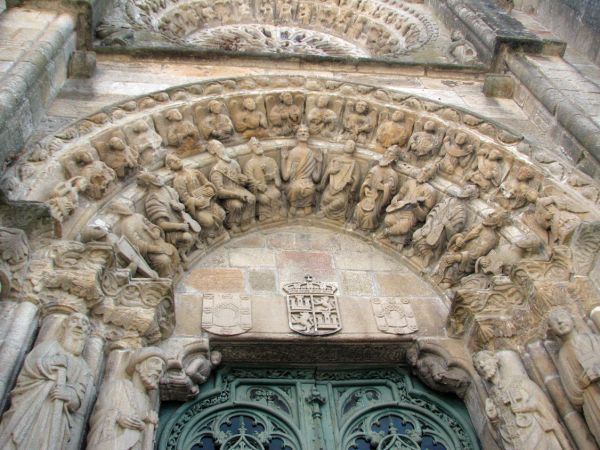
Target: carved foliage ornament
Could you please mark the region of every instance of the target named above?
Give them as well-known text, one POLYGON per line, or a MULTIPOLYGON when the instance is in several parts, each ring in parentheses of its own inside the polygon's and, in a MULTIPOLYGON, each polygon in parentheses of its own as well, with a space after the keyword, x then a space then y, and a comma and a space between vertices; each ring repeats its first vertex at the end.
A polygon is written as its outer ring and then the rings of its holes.
POLYGON ((312 276, 306 274, 304 282, 296 282, 285 284, 282 288, 287 295, 286 299, 288 310, 289 325, 292 330, 300 334, 311 336, 320 336, 332 334, 340 331, 342 327, 339 308, 336 295, 337 287, 335 283, 319 282, 313 281, 312 276))

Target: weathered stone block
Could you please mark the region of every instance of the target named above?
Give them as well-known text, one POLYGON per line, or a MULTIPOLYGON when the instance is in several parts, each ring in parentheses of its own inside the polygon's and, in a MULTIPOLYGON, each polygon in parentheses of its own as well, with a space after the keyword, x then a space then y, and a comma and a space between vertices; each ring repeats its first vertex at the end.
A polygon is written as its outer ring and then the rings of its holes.
POLYGON ((483 89, 484 94, 488 97, 511 98, 513 97, 514 89, 514 81, 511 76, 498 74, 488 74, 485 78, 483 89))
POLYGON ((230 252, 230 262, 231 266, 240 267, 273 267, 275 263, 274 253, 270 249, 247 248, 238 248, 230 252))
POLYGON ((70 78, 91 78, 95 72, 96 64, 96 53, 88 51, 76 51, 70 56, 68 73, 70 78))
POLYGON ((376 281, 379 288, 379 295, 386 296, 419 297, 434 296, 435 292, 425 283, 413 274, 400 274, 393 272, 387 273, 376 273, 376 281))
POLYGON ((370 272, 350 271, 345 271, 341 273, 340 295, 365 296, 371 296, 373 293, 373 284, 372 275, 370 272))
POLYGON ((274 292, 277 290, 275 272, 271 270, 254 270, 248 272, 248 279, 249 285, 251 290, 257 292, 274 292))
POLYGON ((205 292, 216 292, 231 293, 244 292, 245 290, 243 275, 242 271, 238 269, 229 269, 223 268, 207 269, 200 269, 192 270, 187 277, 184 282, 186 286, 195 290, 205 292))

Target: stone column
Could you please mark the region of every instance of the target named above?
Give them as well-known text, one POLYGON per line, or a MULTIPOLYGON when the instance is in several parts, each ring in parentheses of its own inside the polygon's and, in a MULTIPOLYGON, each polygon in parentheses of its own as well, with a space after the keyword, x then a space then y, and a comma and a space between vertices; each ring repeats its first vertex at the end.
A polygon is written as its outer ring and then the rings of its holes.
POLYGON ((3 411, 6 405, 9 390, 12 386, 20 369, 27 352, 31 346, 37 326, 37 320, 38 307, 32 303, 28 302, 21 302, 16 305, 9 318, 6 323, 10 322, 0 348, 0 411, 3 411))
POLYGON ((541 340, 537 340, 527 345, 527 351, 531 359, 533 366, 539 375, 563 422, 566 426, 573 440, 576 444, 579 450, 597 450, 598 448, 593 439, 583 418, 579 412, 575 410, 569 401, 560 380, 560 377, 552 361, 541 340))

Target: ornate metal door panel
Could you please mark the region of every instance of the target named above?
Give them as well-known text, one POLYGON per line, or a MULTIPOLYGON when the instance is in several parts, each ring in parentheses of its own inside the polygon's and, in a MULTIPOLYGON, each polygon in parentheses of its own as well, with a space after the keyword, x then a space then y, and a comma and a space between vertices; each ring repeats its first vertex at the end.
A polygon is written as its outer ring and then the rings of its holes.
POLYGON ((167 407, 161 410, 159 450, 468 450, 480 450, 465 409, 459 400, 432 392, 411 378, 405 370, 397 368, 358 370, 300 369, 262 369, 237 367, 221 370, 213 380, 205 385, 198 398, 179 407, 167 407))

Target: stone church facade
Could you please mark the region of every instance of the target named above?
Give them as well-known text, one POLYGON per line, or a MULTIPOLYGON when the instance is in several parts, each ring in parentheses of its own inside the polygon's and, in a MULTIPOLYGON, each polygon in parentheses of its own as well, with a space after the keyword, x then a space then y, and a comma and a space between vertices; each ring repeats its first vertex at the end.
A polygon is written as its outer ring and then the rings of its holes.
POLYGON ((0 250, 0 447, 8 449, 96 450, 205 449, 305 450, 388 449, 596 449, 600 447, 600 58, 600 5, 585 0, 0 0, 0 8, 0 250))

